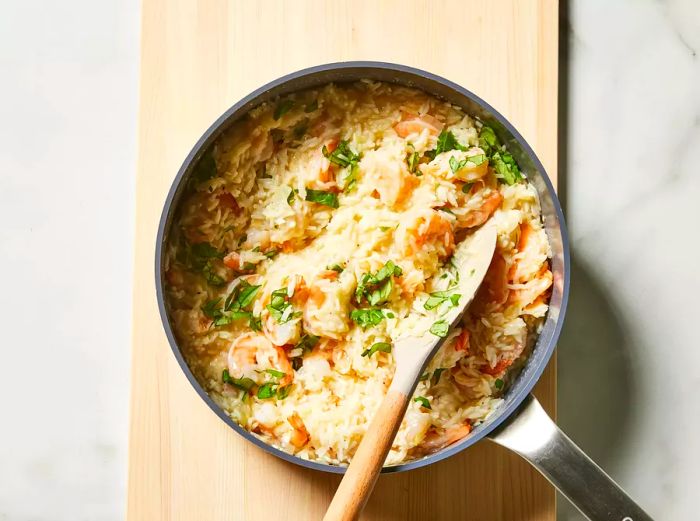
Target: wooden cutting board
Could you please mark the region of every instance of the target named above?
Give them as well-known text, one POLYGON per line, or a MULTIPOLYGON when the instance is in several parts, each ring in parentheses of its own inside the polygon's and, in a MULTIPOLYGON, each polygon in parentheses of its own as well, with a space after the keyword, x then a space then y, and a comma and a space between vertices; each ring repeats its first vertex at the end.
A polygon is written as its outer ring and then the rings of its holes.
MULTIPOLYGON (((165 195, 183 159, 204 130, 230 105, 257 87, 284 74, 319 63, 362 59, 404 63, 434 72, 467 87, 494 105, 524 134, 552 176, 556 175, 558 8, 556 0, 413 1, 405 0, 278 1, 268 0, 143 0, 139 144, 136 226, 130 444, 127 518, 131 521, 185 520, 190 521, 246 520, 303 521, 320 519, 340 477, 303 469, 269 455, 240 438, 207 408, 186 380, 171 353, 158 317, 154 285, 154 249, 157 225, 165 195)), ((524 461, 486 441, 450 459, 413 472, 382 476, 362 520, 555 520, 554 490, 524 461)), ((550 413, 555 408, 555 370, 552 362, 535 391, 550 413)))

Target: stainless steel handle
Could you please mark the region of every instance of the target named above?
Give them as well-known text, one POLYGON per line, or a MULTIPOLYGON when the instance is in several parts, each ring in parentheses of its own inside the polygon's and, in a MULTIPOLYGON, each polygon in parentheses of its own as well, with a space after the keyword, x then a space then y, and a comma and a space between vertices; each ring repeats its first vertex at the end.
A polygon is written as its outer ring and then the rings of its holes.
POLYGON ((534 397, 529 395, 515 414, 490 436, 493 441, 517 453, 527 460, 540 472, 591 521, 653 521, 614 481, 558 428, 534 397))

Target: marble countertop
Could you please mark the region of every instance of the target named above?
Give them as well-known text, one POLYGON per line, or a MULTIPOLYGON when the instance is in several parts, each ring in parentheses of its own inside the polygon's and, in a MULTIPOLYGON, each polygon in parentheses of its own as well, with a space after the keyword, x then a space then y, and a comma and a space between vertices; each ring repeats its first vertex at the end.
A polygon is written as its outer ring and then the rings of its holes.
MULTIPOLYGON (((0 371, 0 409, 3 413, 0 450, 0 521, 94 521, 123 519, 125 502, 134 180, 138 75, 139 5, 136 0, 72 0, 66 3, 11 1, 0 20, 1 119, 0 190, 0 264, 5 274, 0 320, 4 333, 0 371)), ((564 31, 568 58, 563 65, 561 192, 572 237, 573 274, 570 307, 559 348, 559 420, 563 428, 656 518, 675 521, 697 519, 695 497, 700 486, 700 405, 696 395, 700 380, 700 351, 694 326, 700 283, 698 232, 700 181, 693 152, 700 149, 700 10, 697 1, 579 0, 571 3, 564 31)), ((559 519, 576 520, 582 517, 561 500, 559 519)))

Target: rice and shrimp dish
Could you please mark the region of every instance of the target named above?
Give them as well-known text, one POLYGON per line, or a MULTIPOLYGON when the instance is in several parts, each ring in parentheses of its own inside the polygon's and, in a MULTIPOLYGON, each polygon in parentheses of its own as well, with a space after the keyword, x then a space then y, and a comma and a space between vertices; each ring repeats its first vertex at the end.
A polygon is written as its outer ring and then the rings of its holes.
POLYGON ((546 315, 552 279, 549 244, 543 226, 537 192, 492 130, 451 104, 414 89, 377 82, 364 81, 301 92, 259 106, 229 128, 198 161, 168 236, 165 251, 165 284, 168 313, 182 354, 201 386, 234 421, 269 444, 305 459, 336 465, 348 464, 391 382, 395 367, 392 348, 397 338, 428 333, 447 338, 422 375, 386 463, 392 465, 425 456, 460 440, 499 407, 504 392, 531 350, 546 315), (483 282, 458 327, 451 330, 443 316, 463 298, 457 290, 460 275, 452 261, 454 247, 490 219, 497 229, 497 248, 483 282))

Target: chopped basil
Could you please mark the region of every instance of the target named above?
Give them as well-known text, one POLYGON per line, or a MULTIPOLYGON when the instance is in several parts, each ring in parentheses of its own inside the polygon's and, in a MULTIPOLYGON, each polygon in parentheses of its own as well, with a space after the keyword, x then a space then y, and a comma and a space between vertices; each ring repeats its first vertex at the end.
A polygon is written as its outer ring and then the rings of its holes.
POLYGON ((429 297, 424 304, 424 308, 427 310, 431 310, 436 308, 445 302, 449 301, 452 307, 456 307, 458 304, 462 294, 454 293, 450 294, 449 290, 447 291, 441 291, 430 293, 429 297))
POLYGON ((487 126, 483 126, 479 134, 479 147, 486 152, 487 155, 490 155, 498 149, 500 148, 500 143, 492 128, 487 126))
POLYGON ((396 318, 395 317, 394 313, 387 311, 385 311, 385 316, 390 319, 396 318))
POLYGON ((370 357, 377 352, 381 352, 390 353, 392 349, 391 343, 382 342, 378 342, 373 344, 370 348, 367 349, 360 355, 370 357))
POLYGON ((486 161, 486 156, 483 154, 474 154, 476 155, 468 156, 466 159, 467 162, 470 162, 476 166, 480 165, 486 161))
POLYGON ((441 375, 446 369, 447 368, 436 368, 431 378, 431 381, 433 385, 437 385, 439 383, 441 375))
POLYGON ((279 254, 279 251, 275 249, 271 249, 264 253, 265 257, 266 257, 269 259, 271 259, 275 257, 279 254))
POLYGON ((218 250, 213 246, 206 242, 202 242, 191 245, 191 251, 192 255, 198 260, 207 259, 222 258, 226 255, 224 253, 218 250))
POLYGON ((342 140, 333 152, 329 152, 325 144, 322 148, 322 153, 330 162, 342 167, 347 167, 357 163, 360 159, 360 155, 354 152, 349 146, 348 140, 342 140))
POLYGON ((269 382, 265 383, 258 388, 257 395, 258 399, 268 399, 274 397, 276 393, 277 384, 269 382))
POLYGON ((418 396, 414 398, 414 402, 417 402, 421 404, 421 407, 431 410, 432 408, 427 398, 422 396, 418 396))
POLYGON ((298 190, 292 188, 288 196, 287 197, 287 203, 291 206, 292 206, 295 200, 295 197, 298 192, 298 190))
POLYGON ((261 316, 259 315, 253 315, 251 314, 249 321, 249 327, 254 331, 258 331, 258 332, 262 330, 262 325, 261 316))
POLYGON ((231 377, 228 369, 224 369, 222 375, 222 379, 223 383, 229 384, 247 392, 256 384, 252 379, 244 377, 236 379, 231 377))
POLYGON ((433 334, 439 337, 446 337, 449 331, 449 325, 444 319, 434 322, 429 331, 433 334))
POLYGON ((384 319, 384 315, 380 309, 374 308, 366 308, 364 309, 356 309, 351 312, 350 317, 352 320, 364 329, 377 325, 384 319))
POLYGON ((440 154, 452 150, 456 150, 467 151, 466 147, 460 144, 457 139, 451 131, 443 130, 438 137, 436 147, 436 149, 425 153, 429 158, 433 159, 440 154))
POLYGON ((273 115, 274 120, 278 120, 291 109, 294 105, 294 100, 288 99, 279 103, 276 108, 273 115))
POLYGON ((277 397, 280 401, 281 400, 285 399, 289 394, 291 390, 292 386, 291 385, 287 385, 277 389, 277 397))
POLYGON ((512 155, 504 150, 494 131, 489 127, 483 126, 479 135, 479 145, 484 151, 494 168, 496 177, 505 183, 511 185, 524 178, 515 160, 512 155))
POLYGON ((305 334, 300 340, 294 347, 299 348, 304 352, 312 350, 318 343, 321 337, 315 335, 305 334))
POLYGON ((468 183, 464 183, 466 184, 462 185, 462 193, 463 193, 467 194, 471 189, 474 183, 470 182, 468 183))
POLYGON ((304 111, 307 113, 313 112, 317 110, 318 108, 318 101, 319 100, 315 99, 309 103, 306 104, 304 111))
POLYGON ((219 305, 221 301, 221 298, 211 300, 207 301, 201 308, 201 310, 206 317, 213 319, 217 317, 217 312, 219 312, 219 305))
POLYGON ((384 265, 376 274, 368 273, 363 275, 355 291, 355 297, 358 305, 365 297, 371 306, 375 306, 379 304, 385 303, 388 299, 393 289, 393 276, 400 276, 403 274, 401 267, 397 266, 393 261, 389 260, 384 265))
POLYGON ((306 133, 308 129, 308 125, 309 121, 307 118, 297 124, 293 129, 292 133, 294 138, 298 140, 302 138, 306 133))
POLYGON ((409 172, 417 175, 418 176, 422 175, 422 173, 418 172, 419 157, 418 153, 412 143, 408 144, 412 151, 407 154, 406 159, 407 164, 409 172))
POLYGON ((423 381, 427 380, 430 376, 430 374, 429 372, 425 372, 420 376, 419 381, 423 381))
POLYGON ((342 273, 344 271, 344 267, 339 264, 335 264, 328 266, 326 269, 334 271, 338 273, 342 273))
POLYGON ((353 190, 356 185, 357 181, 357 176, 359 168, 355 162, 350 168, 348 173, 343 179, 343 192, 347 193, 353 190))
POLYGON ((271 302, 266 307, 272 316, 278 323, 283 324, 301 316, 301 312, 294 312, 291 304, 288 299, 288 292, 287 288, 281 288, 272 292, 271 297, 271 302))
POLYGON ((265 369, 265 372, 278 379, 283 377, 286 376, 286 373, 273 369, 265 369))
POLYGON ((338 208, 339 206, 337 194, 320 190, 306 189, 306 200, 312 202, 316 203, 333 208, 338 208))
POLYGON ((504 384, 504 381, 501 379, 499 378, 495 380, 494 384, 495 388, 499 390, 503 388, 504 384))
POLYGON ((209 285, 217 287, 225 284, 225 279, 219 275, 214 271, 213 267, 210 262, 207 262, 203 268, 202 273, 209 285))
POLYGON ((492 156, 491 160, 493 163, 496 177, 504 181, 506 184, 511 185, 524 178, 523 177, 512 155, 507 152, 503 151, 501 152, 497 152, 492 156))

